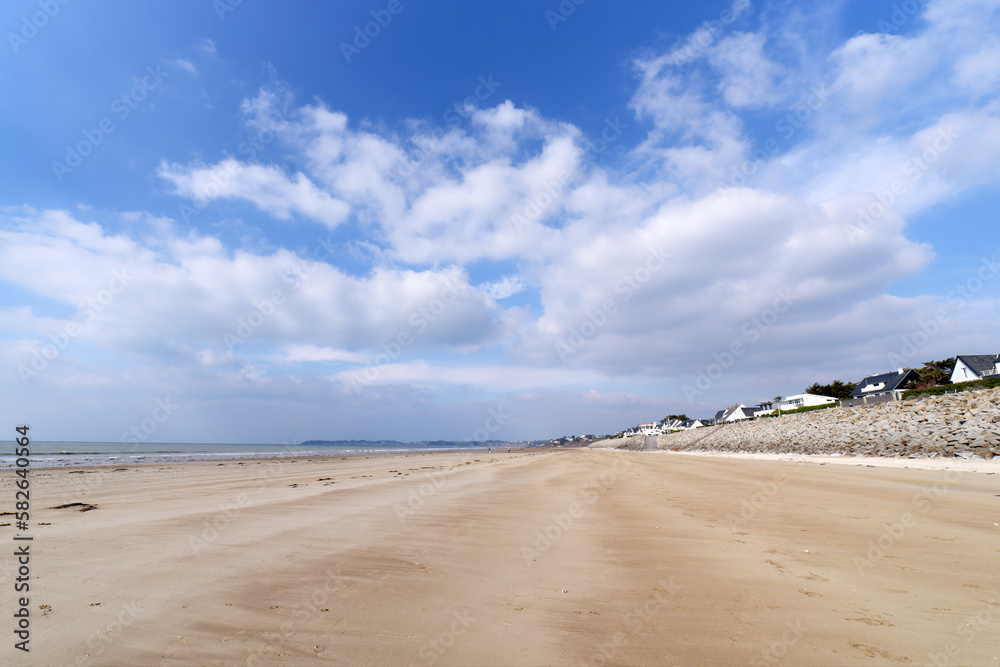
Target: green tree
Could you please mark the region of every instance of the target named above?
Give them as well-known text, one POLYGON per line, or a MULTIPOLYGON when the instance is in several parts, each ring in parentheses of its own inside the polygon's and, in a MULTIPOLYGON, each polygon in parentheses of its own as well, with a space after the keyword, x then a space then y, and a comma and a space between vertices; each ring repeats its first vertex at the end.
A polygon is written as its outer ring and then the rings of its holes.
POLYGON ((686 421, 688 418, 686 414, 681 414, 679 415, 669 415, 665 417, 663 421, 671 421, 673 420, 686 421))
POLYGON ((917 370, 922 380, 921 385, 932 386, 944 384, 948 384, 956 362, 956 358, 949 358, 944 360, 924 362, 923 367, 917 370))
POLYGON ((805 393, 826 396, 839 399, 845 399, 849 397, 851 392, 857 387, 856 383, 844 382, 835 379, 832 383, 826 385, 822 385, 815 383, 805 389, 805 393))

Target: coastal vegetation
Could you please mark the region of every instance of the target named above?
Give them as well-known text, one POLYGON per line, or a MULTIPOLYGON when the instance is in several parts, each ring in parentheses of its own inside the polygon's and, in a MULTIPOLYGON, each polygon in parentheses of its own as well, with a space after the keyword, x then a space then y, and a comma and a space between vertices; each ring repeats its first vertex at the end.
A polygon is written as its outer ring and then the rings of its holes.
POLYGON ((921 388, 917 388, 909 389, 903 393, 903 400, 915 398, 923 396, 930 396, 962 392, 973 390, 989 389, 1000 387, 1000 378, 991 378, 952 384, 946 384, 921 388))
POLYGON ((835 380, 831 383, 826 385, 822 385, 815 383, 805 389, 805 393, 815 395, 826 396, 843 400, 848 398, 857 385, 856 383, 848 382, 843 382, 839 380, 835 380))

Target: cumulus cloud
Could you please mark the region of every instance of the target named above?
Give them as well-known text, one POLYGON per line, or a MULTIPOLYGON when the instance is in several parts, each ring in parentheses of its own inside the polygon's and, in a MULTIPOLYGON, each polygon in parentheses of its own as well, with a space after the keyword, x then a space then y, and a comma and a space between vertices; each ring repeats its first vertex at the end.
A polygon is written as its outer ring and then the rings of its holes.
POLYGON ((9 312, 12 327, 46 333, 71 321, 90 320, 80 339, 141 356, 151 354, 167 342, 182 354, 191 346, 199 350, 188 354, 205 366, 221 365, 226 348, 248 349, 253 345, 297 344, 298 361, 307 350, 331 345, 357 351, 375 347, 407 331, 415 348, 435 345, 458 346, 482 344, 501 334, 503 313, 469 282, 466 273, 457 267, 422 271, 382 268, 362 277, 351 276, 322 261, 285 250, 264 254, 228 250, 216 238, 195 234, 169 234, 156 250, 131 237, 107 234, 99 224, 76 221, 66 212, 25 210, 5 218, 9 230, 0 233, 0 278, 63 306, 66 320, 31 318, 24 308, 9 312), (54 268, 41 274, 27 269, 43 259, 54 268))
POLYGON ((346 219, 350 206, 321 190, 302 173, 289 176, 274 167, 255 164, 245 164, 233 159, 227 159, 214 165, 191 168, 184 168, 177 164, 161 163, 157 175, 174 185, 175 194, 194 199, 200 207, 214 198, 243 199, 250 202, 263 211, 283 220, 288 220, 295 214, 335 227, 346 219))

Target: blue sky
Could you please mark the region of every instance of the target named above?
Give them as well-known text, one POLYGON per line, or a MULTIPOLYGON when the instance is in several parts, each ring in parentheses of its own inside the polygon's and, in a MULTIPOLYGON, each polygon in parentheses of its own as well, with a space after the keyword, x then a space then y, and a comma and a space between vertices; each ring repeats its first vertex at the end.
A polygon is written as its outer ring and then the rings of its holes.
POLYGON ((798 393, 803 387, 954 355, 999 352, 997 323, 1000 180, 1000 2, 968 0, 806 3, 545 2, 466 3, 417 0, 279 4, 236 0, 128 3, 39 0, 3 4, 0 85, 0 370, 8 422, 30 422, 41 440, 120 440, 140 424, 140 440, 292 443, 310 438, 513 439, 616 430, 677 412, 704 417, 727 405, 798 393))

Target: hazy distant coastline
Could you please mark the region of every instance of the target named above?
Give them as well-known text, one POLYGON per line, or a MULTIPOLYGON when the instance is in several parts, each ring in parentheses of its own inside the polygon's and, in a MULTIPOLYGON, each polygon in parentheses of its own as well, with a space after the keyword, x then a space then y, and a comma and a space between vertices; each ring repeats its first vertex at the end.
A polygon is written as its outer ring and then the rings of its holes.
POLYGON ((446 448, 517 447, 524 447, 544 441, 451 441, 445 440, 410 442, 404 442, 393 440, 309 440, 300 443, 300 446, 334 446, 357 447, 413 447, 446 448))

